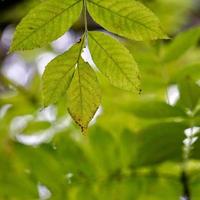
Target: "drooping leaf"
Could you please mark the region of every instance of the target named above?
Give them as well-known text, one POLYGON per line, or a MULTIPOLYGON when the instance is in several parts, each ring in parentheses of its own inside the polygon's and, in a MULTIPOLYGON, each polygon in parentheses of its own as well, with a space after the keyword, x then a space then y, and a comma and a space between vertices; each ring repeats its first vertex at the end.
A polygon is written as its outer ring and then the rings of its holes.
POLYGON ((112 85, 113 85, 122 89, 128 90, 131 91, 140 91, 140 78, 139 71, 137 65, 137 64, 134 60, 134 59, 127 49, 115 39, 103 33, 99 32, 89 32, 89 46, 92 57, 95 63, 101 72, 108 78, 112 85))
POLYGON ((44 1, 35 8, 29 12, 29 13, 21 22, 18 26, 15 33, 14 37, 13 42, 10 49, 11 52, 17 50, 27 50, 32 49, 43 46, 56 39, 67 31, 77 19, 81 12, 82 3, 81 0, 47 0, 49 1, 44 1))
POLYGON ((88 125, 91 120, 96 112, 100 104, 100 90, 96 76, 96 75, 92 68, 86 63, 81 59, 80 60, 76 67, 76 71, 75 72, 71 83, 67 93, 69 106, 68 109, 70 114, 74 120, 81 128, 84 133, 87 129, 88 125))
POLYGON ((165 63, 166 62, 172 61, 179 58, 184 55, 184 53, 197 43, 199 38, 200 38, 200 27, 198 26, 199 27, 192 28, 186 31, 179 34, 178 35, 174 40, 167 48, 166 53, 164 59, 165 63))
POLYGON ((61 55, 57 57, 52 61, 48 64, 43 75, 43 88, 44 106, 47 106, 52 103, 56 103, 59 99, 60 97, 66 93, 70 83, 75 69, 75 65, 76 65, 78 61, 78 57, 80 56, 81 50, 81 44, 79 43, 74 46, 68 51, 61 55))
POLYGON ((157 17, 153 14, 154 13, 138 1, 130 0, 100 0, 102 1, 96 0, 88 0, 88 8, 89 12, 96 22, 98 23, 106 29, 121 36, 140 41, 143 40, 159 39, 163 38, 167 38, 160 27, 160 23, 157 17))

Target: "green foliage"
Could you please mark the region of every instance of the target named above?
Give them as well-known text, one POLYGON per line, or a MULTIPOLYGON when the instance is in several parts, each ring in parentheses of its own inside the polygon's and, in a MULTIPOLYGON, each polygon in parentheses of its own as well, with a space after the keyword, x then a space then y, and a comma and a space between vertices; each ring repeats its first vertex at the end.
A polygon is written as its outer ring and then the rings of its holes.
MULTIPOLYGON (((112 34, 94 31, 88 31, 87 26, 80 41, 75 44, 67 51, 59 55, 48 64, 42 77, 34 70, 41 52, 46 54, 45 49, 16 54, 27 60, 31 63, 29 69, 34 71, 33 78, 24 86, 8 79, 4 73, 5 67, 0 73, 0 200, 9 200, 64 199, 71 200, 143 200, 180 199, 185 193, 185 186, 189 190, 191 199, 198 200, 200 184, 200 141, 199 136, 200 128, 200 69, 198 40, 199 36, 199 26, 180 33, 169 41, 137 42, 124 39, 120 39, 124 46, 112 34), (86 47, 90 50, 95 66, 88 64, 83 53, 86 47), (87 136, 80 134, 78 128, 73 121, 79 124, 84 133, 90 124, 87 136), (45 186, 48 192, 44 192, 48 197, 41 196, 41 186, 45 186), (90 122, 99 106, 98 116, 90 122), (184 181, 182 177, 184 171, 188 180, 184 181), (144 91, 139 95, 134 93, 141 89, 144 91), (33 54, 37 56, 37 60, 33 59, 33 54)), ((135 10, 130 16, 144 17, 144 13, 137 9, 144 9, 148 16, 153 14, 137 1, 104 1, 88 0, 77 3, 77 14, 72 14, 74 20, 65 20, 64 26, 67 32, 66 25, 71 21, 71 25, 79 17, 81 6, 87 4, 88 11, 95 21, 109 30, 115 24, 121 23, 122 27, 114 27, 118 32, 112 31, 118 35, 133 33, 130 37, 149 37, 149 30, 141 35, 141 29, 136 31, 129 22, 105 11, 99 12, 102 8, 94 5, 114 5, 107 8, 110 10, 119 11, 119 15, 135 10), (128 7, 128 5, 140 5, 135 7, 128 7)), ((164 21, 165 29, 170 30, 175 25, 168 22, 176 23, 178 19, 174 17, 183 6, 180 1, 166 0, 141 1, 153 9, 164 21), (172 8, 167 11, 168 6, 172 8)), ((44 0, 33 10, 38 9, 49 1, 58 5, 60 1, 44 0)), ((151 22, 150 18, 141 18, 144 24, 151 22)), ((45 45, 42 40, 38 45, 45 46, 49 41, 45 45)), ((54 12, 60 10, 62 6, 57 9, 53 8, 54 12)), ((53 33, 47 31, 43 36, 45 42, 44 35, 53 33)), ((52 24, 58 30, 59 26, 52 24)), ((175 28, 181 31, 181 26, 175 28)), ((82 10, 85 19, 86 13, 82 10)))
POLYGON ((69 29, 79 16, 83 5, 83 12, 85 27, 85 34, 82 40, 80 48, 72 48, 69 53, 65 53, 52 61, 46 68, 43 78, 44 106, 47 106, 52 103, 56 103, 62 95, 66 93, 70 84, 69 100, 70 102, 69 111, 76 123, 80 125, 83 130, 87 129, 88 123, 93 117, 100 103, 98 90, 93 96, 98 98, 92 98, 91 91, 87 93, 90 90, 94 91, 97 87, 95 81, 93 73, 89 73, 89 79, 91 82, 82 84, 80 80, 85 78, 81 77, 80 74, 84 75, 87 73, 79 73, 79 62, 82 50, 88 43, 91 50, 94 61, 100 69, 100 70, 110 81, 113 85, 122 89, 133 91, 141 91, 139 86, 140 82, 139 72, 135 61, 126 49, 115 40, 105 35, 98 33, 88 33, 87 26, 87 8, 92 17, 101 25, 111 31, 125 37, 137 40, 158 39, 166 37, 160 27, 160 23, 156 16, 145 6, 138 2, 128 0, 124 1, 113 1, 77 0, 56 1, 52 0, 48 0, 41 3, 26 16, 17 27, 10 50, 11 52, 17 50, 27 50, 43 46, 56 39, 69 29), (71 100, 73 95, 76 99, 76 103, 72 104, 71 100), (90 84, 94 84, 94 88, 87 88, 90 84), (76 82, 72 80, 73 76, 76 82), (127 12, 127 7, 130 10, 127 12), (78 76, 79 84, 77 83, 78 76), (75 90, 78 88, 79 92, 75 90), (89 36, 89 42, 87 40, 89 36), (88 101, 88 95, 90 96, 88 101))
POLYGON ((83 134, 87 129, 88 125, 91 120, 96 112, 100 104, 100 98, 101 100, 100 93, 100 87, 99 87, 95 72, 94 71, 90 66, 81 59, 80 59, 77 64, 73 77, 73 78, 70 84, 68 92, 67 91, 68 101, 69 106, 68 109, 70 114, 76 123, 77 122, 80 126, 81 127, 83 134))
POLYGON ((165 61, 169 62, 175 60, 181 56, 183 56, 185 52, 195 45, 198 41, 200 37, 200 29, 197 25, 197 27, 191 29, 178 35, 174 40, 166 49, 166 53, 164 58, 164 62, 165 61))
POLYGON ((194 112, 195 109, 199 102, 200 98, 200 89, 199 85, 198 85, 192 81, 190 77, 187 77, 181 81, 179 85, 179 88, 181 97, 180 104, 181 104, 187 109, 192 112, 194 112))
POLYGON ((134 114, 140 117, 150 119, 157 119, 181 117, 185 117, 186 115, 183 110, 179 107, 175 106, 171 106, 168 104, 164 102, 160 101, 151 101, 145 102, 147 101, 141 102, 138 102, 136 106, 133 106, 133 108, 129 108, 130 111, 134 112, 134 114))
POLYGON ((108 30, 122 36, 126 37, 130 39, 139 40, 139 41, 153 39, 162 39, 167 38, 163 32, 161 28, 160 23, 156 16, 147 8, 142 4, 136 1, 128 0, 121 0, 113 1, 101 0, 103 1, 95 0, 88 0, 88 9, 91 15, 95 21, 108 30))
POLYGON ((103 33, 97 32, 90 32, 89 35, 89 45, 93 60, 101 72, 109 79, 110 83, 117 87, 130 91, 140 91, 140 78, 139 71, 137 65, 132 56, 124 46, 120 44, 117 40, 103 33))
POLYGON ((60 0, 56 1, 52 0, 48 0, 43 2, 38 6, 29 12, 29 13, 21 22, 17 28, 12 45, 10 51, 21 50, 27 50, 32 49, 43 46, 56 39, 67 31, 78 18, 81 12, 81 0, 64 0, 66 1, 60 0))
POLYGON ((194 2, 190 0, 139 0, 143 3, 148 7, 157 15, 164 26, 165 31, 170 34, 174 34, 173 35, 177 33, 177 31, 180 31, 180 27, 184 26, 186 21, 187 21, 189 13, 190 13, 193 8, 194 4, 194 2))
POLYGON ((138 154, 136 158, 136 165, 152 165, 158 163, 160 163, 164 161, 171 160, 181 161, 182 157, 182 142, 184 138, 184 134, 183 133, 184 131, 187 127, 187 125, 183 123, 169 123, 165 122, 167 123, 161 123, 154 125, 150 126, 147 128, 141 131, 138 141, 138 154), (165 139, 161 140, 162 137, 165 137, 165 139))
POLYGON ((75 70, 75 66, 77 65, 82 50, 81 49, 81 44, 77 44, 68 51, 61 55, 57 57, 47 65, 45 71, 43 75, 43 88, 44 102, 44 106, 47 106, 52 103, 56 103, 62 96, 66 94, 67 89, 68 89, 72 79, 75 70))

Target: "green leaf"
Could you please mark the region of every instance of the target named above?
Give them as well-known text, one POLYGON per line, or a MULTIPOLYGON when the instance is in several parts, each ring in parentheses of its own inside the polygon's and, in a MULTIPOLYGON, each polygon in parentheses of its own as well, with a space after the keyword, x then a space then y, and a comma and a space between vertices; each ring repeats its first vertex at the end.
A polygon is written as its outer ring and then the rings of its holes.
POLYGON ((158 19, 153 12, 137 1, 131 0, 100 0, 102 1, 96 0, 88 0, 88 8, 89 12, 96 22, 109 31, 128 38, 140 41, 144 40, 159 39, 167 38, 160 27, 160 23, 158 19))
POLYGON ((180 99, 178 103, 179 104, 185 108, 191 110, 189 111, 194 111, 194 110, 198 104, 198 103, 200 99, 200 89, 199 85, 194 82, 193 81, 190 77, 187 77, 183 79, 179 84, 180 95, 180 99))
POLYGON ((130 108, 129 106, 129 111, 133 112, 134 114, 135 115, 142 118, 153 119, 163 119, 172 118, 173 121, 174 119, 175 118, 186 117, 184 110, 180 109, 181 108, 175 106, 173 107, 164 102, 158 101, 153 101, 147 100, 149 101, 138 102, 130 108))
POLYGON ((184 130, 189 127, 185 124, 172 122, 173 123, 161 123, 153 125, 150 126, 140 131, 140 134, 138 135, 138 139, 137 143, 138 147, 137 156, 135 161, 138 166, 154 165, 166 161, 181 161, 182 159, 182 151, 184 135, 184 130))
POLYGON ((77 63, 82 49, 81 44, 75 44, 77 45, 73 46, 70 50, 59 56, 49 63, 46 68, 42 78, 43 80, 43 88, 44 106, 47 106, 52 103, 56 103, 59 99, 60 97, 66 93, 72 79, 73 74, 75 70, 75 66, 77 63))
POLYGON ((78 64, 77 64, 75 73, 74 74, 73 79, 67 92, 69 105, 68 109, 70 114, 74 120, 81 128, 83 133, 87 130, 88 125, 91 120, 96 112, 100 104, 101 95, 100 94, 100 90, 97 79, 95 73, 91 67, 81 59, 80 60, 78 64))
POLYGON ((198 81, 200 78, 200 63, 196 63, 194 64, 190 64, 185 66, 181 66, 181 70, 180 68, 171 78, 171 81, 172 83, 181 81, 182 78, 187 77, 193 77, 191 78, 195 81, 198 81))
MULTIPOLYGON (((193 200, 197 200, 199 199, 200 183, 200 174, 198 169, 195 174, 196 175, 189 179, 193 179, 190 181, 190 189, 191 187, 190 191, 191 189, 192 198, 193 200)), ((199 163, 196 163, 197 166, 199 163)))
MULTIPOLYGON (((96 187, 92 190, 96 191, 96 198, 90 198, 97 200, 97 199, 110 200, 160 200, 164 197, 165 200, 180 199, 181 193, 181 185, 179 179, 175 177, 171 176, 162 176, 162 174, 152 173, 147 174, 137 173, 133 172, 132 176, 128 177, 119 171, 112 174, 108 177, 106 181, 98 181, 96 187)), ((91 189, 84 190, 86 194, 88 190, 91 191, 91 189)), ((95 184, 93 182, 92 186, 95 184)), ((79 199, 78 197, 75 199, 79 199)))
POLYGON ((52 0, 45 0, 35 8, 29 12, 29 13, 21 22, 18 26, 14 35, 13 42, 10 49, 11 52, 17 50, 28 50, 43 46, 56 39, 66 32, 78 18, 81 12, 82 4, 81 0, 56 0, 58 1, 52 0))
POLYGON ((197 43, 199 38, 200 38, 200 27, 196 27, 188 30, 179 34, 178 35, 171 44, 167 47, 166 52, 164 59, 165 62, 167 62, 175 60, 182 56, 193 46, 197 43))
POLYGON ((132 56, 126 48, 115 39, 103 33, 99 32, 89 32, 89 46, 92 57, 95 63, 101 72, 108 78, 112 85, 113 85, 122 89, 128 90, 131 91, 136 91, 134 90, 140 91, 140 77, 138 67, 132 56))
POLYGON ((89 151, 94 164, 96 169, 96 173, 101 177, 111 173, 119 169, 120 165, 120 154, 119 147, 117 147, 115 139, 110 132, 107 131, 97 125, 93 129, 91 128, 88 137, 89 135, 89 151), (101 153, 103 149, 104 153, 101 153))
MULTIPOLYGON (((198 130, 195 134, 195 136, 193 136, 198 138, 196 142, 192 145, 191 154, 190 155, 191 159, 200 160, 200 153, 199 155, 200 149, 200 140, 199 136, 200 134, 200 130, 198 130)), ((199 126, 196 126, 196 129, 198 127, 199 129, 199 126)))
POLYGON ((120 156, 122 161, 122 165, 125 167, 131 166, 132 163, 136 155, 137 138, 137 134, 134 133, 127 129, 122 131, 119 138, 120 142, 120 156))

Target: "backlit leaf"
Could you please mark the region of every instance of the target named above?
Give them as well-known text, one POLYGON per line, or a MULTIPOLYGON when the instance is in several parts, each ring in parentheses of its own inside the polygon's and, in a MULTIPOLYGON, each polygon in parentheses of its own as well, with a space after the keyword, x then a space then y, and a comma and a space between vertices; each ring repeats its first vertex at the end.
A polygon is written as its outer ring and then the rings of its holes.
POLYGON ((52 103, 56 103, 62 95, 66 94, 67 90, 72 79, 73 74, 75 69, 75 65, 77 64, 79 55, 80 55, 81 51, 81 44, 77 44, 74 46, 68 51, 61 55, 57 57, 52 61, 48 64, 43 75, 43 88, 44 106, 47 106, 52 103))
POLYGON ((166 38, 166 36, 163 32, 160 26, 160 23, 157 17, 153 13, 153 12, 138 1, 130 0, 100 0, 102 1, 96 0, 88 0, 88 8, 89 12, 96 22, 106 29, 121 36, 140 41, 143 40, 166 38))
POLYGON ((29 14, 25 17, 23 19, 17 28, 14 37, 13 42, 10 49, 11 52, 17 50, 27 50, 32 49, 43 46, 56 39, 67 31, 78 18, 81 12, 82 3, 81 0, 48 0, 44 1, 35 8, 29 12, 29 14))
POLYGON ((99 32, 90 32, 89 35, 89 46, 92 57, 95 63, 101 72, 108 78, 112 85, 113 85, 122 89, 128 90, 131 91, 140 91, 140 78, 139 71, 137 65, 137 64, 134 60, 134 59, 127 49, 115 39, 103 33, 99 32))
POLYGON ((95 73, 91 67, 81 59, 79 63, 77 64, 73 79, 68 90, 68 101, 69 105, 68 109, 70 114, 74 120, 81 128, 84 133, 87 129, 89 123, 92 119, 98 108, 100 104, 100 90, 97 79, 95 73))

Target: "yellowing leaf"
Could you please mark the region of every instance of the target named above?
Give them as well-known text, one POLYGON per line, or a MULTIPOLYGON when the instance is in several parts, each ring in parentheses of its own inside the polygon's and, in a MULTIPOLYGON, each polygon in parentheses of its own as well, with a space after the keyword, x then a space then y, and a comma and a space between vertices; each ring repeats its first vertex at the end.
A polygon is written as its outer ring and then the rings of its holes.
POLYGON ((103 27, 108 30, 121 36, 140 41, 143 40, 160 39, 167 38, 160 27, 160 23, 158 19, 151 10, 146 7, 138 1, 130 0, 88 0, 88 8, 89 12, 95 21, 103 27))
POLYGON ((41 47, 56 39, 67 31, 77 19, 81 12, 82 4, 81 0, 45 0, 35 8, 29 12, 29 13, 21 22, 18 26, 14 35, 14 39, 10 49, 10 51, 21 50, 26 50, 33 49, 37 47, 41 47))
POLYGON ((81 48, 81 44, 77 44, 70 49, 70 50, 59 56, 49 63, 46 68, 42 78, 43 80, 43 88, 44 106, 47 106, 52 103, 56 103, 62 95, 66 94, 67 90, 72 79, 73 74, 75 70, 75 66, 77 63, 82 49, 81 48))
POLYGON ((122 89, 128 90, 131 91, 140 91, 140 78, 139 71, 137 65, 137 64, 134 60, 134 59, 127 49, 115 39, 103 33, 99 32, 89 32, 89 46, 92 57, 95 63, 101 72, 108 78, 112 85, 113 85, 122 89))
POLYGON ((68 109, 70 114, 74 120, 81 128, 84 133, 87 129, 88 125, 91 120, 96 112, 100 104, 101 95, 100 94, 100 90, 97 79, 95 73, 91 67, 81 59, 79 63, 77 65, 75 73, 73 77, 73 79, 68 90, 68 105, 69 105, 68 109))

